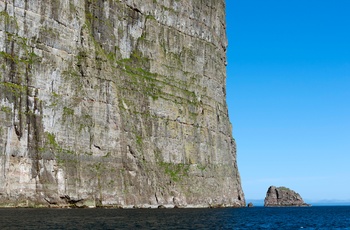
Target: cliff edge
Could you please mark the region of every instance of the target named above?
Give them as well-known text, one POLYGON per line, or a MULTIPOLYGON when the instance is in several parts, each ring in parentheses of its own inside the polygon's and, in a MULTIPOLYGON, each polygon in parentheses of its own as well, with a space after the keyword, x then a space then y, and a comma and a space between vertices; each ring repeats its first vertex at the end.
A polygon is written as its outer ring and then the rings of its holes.
POLYGON ((225 0, 196 1, 152 0, 102 0, 48 1, 0 0, 0 206, 66 206, 75 205, 95 207, 100 206, 129 207, 193 207, 246 206, 237 167, 235 142, 232 137, 226 102, 226 65, 225 0))

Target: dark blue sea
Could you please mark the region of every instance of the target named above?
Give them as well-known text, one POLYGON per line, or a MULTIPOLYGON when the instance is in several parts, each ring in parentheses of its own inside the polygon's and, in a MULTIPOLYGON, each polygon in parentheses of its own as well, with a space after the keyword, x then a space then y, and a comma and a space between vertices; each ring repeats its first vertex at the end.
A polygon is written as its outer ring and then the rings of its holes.
POLYGON ((350 206, 329 206, 317 207, 310 207, 266 208, 267 207, 215 209, 134 209, 127 210, 123 209, 0 209, 0 230, 9 229, 350 229, 350 206))

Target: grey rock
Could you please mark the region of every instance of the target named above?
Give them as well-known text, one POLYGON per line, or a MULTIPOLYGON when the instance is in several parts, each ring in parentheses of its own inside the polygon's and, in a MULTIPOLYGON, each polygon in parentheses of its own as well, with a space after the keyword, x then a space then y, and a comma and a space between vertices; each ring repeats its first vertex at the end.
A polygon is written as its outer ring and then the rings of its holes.
POLYGON ((225 83, 226 70, 225 0, 194 1, 190 0, 178 1, 131 0, 123 1, 48 1, 0 0, 0 206, 28 206, 33 207, 54 205, 63 206, 76 204, 89 207, 101 206, 130 208, 134 207, 175 207, 246 206, 236 162, 236 148, 227 111, 225 83))
POLYGON ((268 207, 272 207, 293 206, 309 206, 311 205, 305 203, 300 195, 294 191, 288 188, 284 187, 280 187, 270 186, 268 189, 264 202, 264 206, 268 207))

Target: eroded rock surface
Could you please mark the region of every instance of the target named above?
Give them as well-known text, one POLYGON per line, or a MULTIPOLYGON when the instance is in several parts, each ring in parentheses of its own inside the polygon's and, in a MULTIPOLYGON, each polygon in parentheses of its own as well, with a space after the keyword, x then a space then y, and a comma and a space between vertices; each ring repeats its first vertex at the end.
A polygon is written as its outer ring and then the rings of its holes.
POLYGON ((291 206, 309 206, 309 205, 305 203, 300 195, 294 191, 288 188, 284 187, 280 187, 270 186, 267 192, 264 202, 264 206, 268 207, 291 206))
POLYGON ((226 65, 225 0, 209 0, 205 1, 185 0, 180 1, 168 0, 76 0, 72 1, 54 0, 50 1, 0 0, 0 206, 33 206, 42 205, 61 206, 77 203, 82 206, 173 207, 244 206, 245 202, 237 169, 235 141, 232 137, 225 96, 226 65))

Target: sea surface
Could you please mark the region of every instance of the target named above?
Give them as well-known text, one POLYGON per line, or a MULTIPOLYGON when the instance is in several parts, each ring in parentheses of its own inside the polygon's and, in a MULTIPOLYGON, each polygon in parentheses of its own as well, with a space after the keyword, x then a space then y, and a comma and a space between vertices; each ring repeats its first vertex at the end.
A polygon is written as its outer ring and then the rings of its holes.
POLYGON ((350 229, 350 206, 316 206, 314 207, 297 207, 275 208, 258 207, 248 208, 206 209, 95 209, 0 209, 0 230, 9 229, 350 229))

